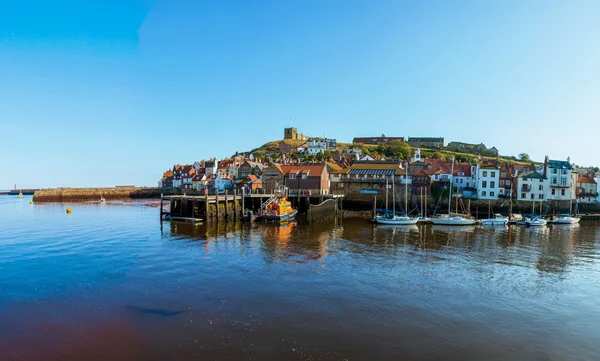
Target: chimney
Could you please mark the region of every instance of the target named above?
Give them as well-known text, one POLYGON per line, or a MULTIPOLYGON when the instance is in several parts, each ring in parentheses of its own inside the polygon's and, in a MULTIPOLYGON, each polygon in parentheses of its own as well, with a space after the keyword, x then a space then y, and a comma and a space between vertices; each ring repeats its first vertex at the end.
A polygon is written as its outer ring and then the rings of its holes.
POLYGON ((547 155, 546 154, 544 161, 543 176, 546 177, 547 175, 547 170, 548 160, 549 160, 547 155))

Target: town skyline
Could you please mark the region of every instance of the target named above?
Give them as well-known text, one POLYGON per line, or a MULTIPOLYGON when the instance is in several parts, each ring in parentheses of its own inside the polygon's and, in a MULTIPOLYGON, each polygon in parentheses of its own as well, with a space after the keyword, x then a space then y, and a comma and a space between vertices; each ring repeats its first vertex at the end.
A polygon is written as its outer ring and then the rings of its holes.
POLYGON ((291 125, 312 136, 326 136, 345 143, 362 136, 440 136, 447 140, 496 146, 504 156, 528 153, 534 160, 571 158, 574 163, 584 166, 600 164, 592 150, 600 127, 600 74, 597 70, 600 3, 591 1, 494 1, 483 4, 384 1, 375 3, 350 1, 307 1, 283 4, 277 1, 212 3, 182 0, 100 2, 36 1, 27 3, 13 2, 0 4, 0 100, 0 120, 4 136, 0 146, 0 189, 72 186, 154 185, 157 174, 174 163, 183 163, 211 157, 223 158, 282 138, 281 129, 291 125))

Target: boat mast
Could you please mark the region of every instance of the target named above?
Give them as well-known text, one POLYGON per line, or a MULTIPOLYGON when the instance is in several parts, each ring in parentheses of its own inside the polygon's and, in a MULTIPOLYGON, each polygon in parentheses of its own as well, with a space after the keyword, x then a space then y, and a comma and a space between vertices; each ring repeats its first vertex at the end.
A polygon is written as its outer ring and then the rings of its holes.
POLYGON ((395 196, 395 177, 396 176, 392 175, 392 206, 394 215, 395 217, 395 205, 396 201, 395 196))
POLYGON ((388 179, 386 175, 386 197, 385 201, 386 205, 386 210, 387 212, 389 208, 388 207, 389 202, 388 201, 388 179))
POLYGON ((405 206, 406 216, 408 217, 408 181, 408 177, 406 172, 404 177, 405 181, 405 206))
POLYGON ((453 177, 454 165, 454 155, 452 158, 452 164, 451 168, 449 192, 448 211, 448 215, 450 215, 451 207, 452 186, 453 177))

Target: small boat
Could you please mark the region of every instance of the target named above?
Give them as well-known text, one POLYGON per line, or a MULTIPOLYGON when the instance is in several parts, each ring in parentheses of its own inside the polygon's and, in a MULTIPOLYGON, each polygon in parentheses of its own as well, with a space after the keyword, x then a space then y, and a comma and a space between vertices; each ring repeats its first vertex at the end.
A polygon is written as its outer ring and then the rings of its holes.
MULTIPOLYGON (((377 224, 388 225, 398 225, 402 226, 411 225, 416 225, 419 220, 419 217, 409 217, 406 215, 397 215, 395 211, 395 205, 396 201, 395 192, 395 177, 396 176, 392 175, 392 191, 393 207, 392 212, 387 211, 382 215, 376 216, 374 220, 377 224)), ((408 210, 408 191, 407 178, 405 178, 405 208, 406 212, 403 214, 407 214, 408 210)), ((386 181, 386 209, 387 207, 388 190, 387 187, 387 179, 386 181)))
POLYGON ((493 218, 482 219, 481 223, 482 225, 493 226, 503 226, 507 224, 509 220, 508 217, 505 217, 499 214, 495 214, 493 218))
POLYGON ((548 222, 544 219, 538 216, 539 217, 530 218, 526 220, 526 225, 530 227, 537 226, 545 226, 547 223, 548 222))
POLYGON ((550 222, 550 223, 555 224, 575 224, 579 223, 580 219, 579 217, 565 216, 560 216, 560 217, 552 219, 550 222))
POLYGON ((376 216, 375 221, 376 223, 384 225, 416 225, 420 218, 413 217, 409 217, 400 215, 400 216, 393 213, 387 213, 383 215, 376 216))
POLYGON ((105 199, 101 196, 100 201, 101 203, 105 203, 105 199))
POLYGON ((291 203, 287 200, 286 196, 282 194, 277 194, 266 202, 265 203, 261 212, 255 219, 256 222, 273 223, 282 223, 287 222, 294 219, 298 211, 291 207, 291 203))
POLYGON ((18 198, 23 198, 23 194, 21 190, 18 195, 18 198))
POLYGON ((440 217, 435 217, 430 219, 431 222, 435 225, 458 226, 473 225, 477 222, 473 219, 467 218, 460 216, 456 215, 458 216, 440 217))

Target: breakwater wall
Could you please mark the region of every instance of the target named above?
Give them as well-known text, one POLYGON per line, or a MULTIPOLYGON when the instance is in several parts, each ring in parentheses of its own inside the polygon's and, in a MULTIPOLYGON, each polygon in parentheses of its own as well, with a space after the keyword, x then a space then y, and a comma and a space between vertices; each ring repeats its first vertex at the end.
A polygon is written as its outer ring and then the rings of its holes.
POLYGON ((161 194, 170 194, 170 190, 166 190, 149 187, 108 187, 104 188, 56 188, 42 189, 35 191, 33 198, 33 202, 54 202, 81 201, 100 200, 101 197, 107 199, 140 198, 160 198, 161 194))
POLYGON ((312 223, 332 218, 336 216, 338 209, 338 199, 329 199, 317 205, 310 204, 307 213, 307 222, 312 223))

